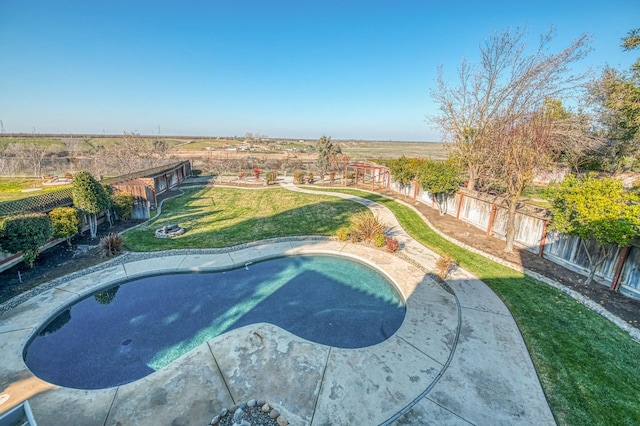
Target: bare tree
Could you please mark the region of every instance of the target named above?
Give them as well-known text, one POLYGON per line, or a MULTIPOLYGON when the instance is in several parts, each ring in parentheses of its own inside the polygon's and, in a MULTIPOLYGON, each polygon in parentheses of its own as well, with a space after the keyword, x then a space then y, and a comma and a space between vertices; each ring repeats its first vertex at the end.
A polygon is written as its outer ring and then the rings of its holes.
POLYGON ((480 48, 480 62, 476 64, 463 60, 458 72, 459 84, 452 86, 445 80, 443 68, 439 68, 438 84, 431 94, 439 106, 439 113, 429 118, 442 132, 447 141, 452 142, 451 153, 465 165, 468 175, 468 188, 475 189, 476 183, 487 169, 487 164, 498 154, 492 145, 497 133, 505 130, 501 121, 508 117, 515 120, 525 117, 542 106, 544 99, 570 95, 583 86, 586 74, 573 75, 568 73, 571 64, 581 59, 589 52, 587 35, 583 35, 562 51, 552 54, 546 53, 553 38, 552 30, 541 36, 537 47, 529 54, 525 40, 528 31, 519 29, 513 32, 494 33, 480 48))
POLYGON ((508 210, 506 229, 506 246, 505 251, 512 252, 516 233, 515 218, 518 202, 523 191, 532 181, 537 173, 549 167, 557 157, 556 141, 552 134, 552 119, 539 112, 517 119, 506 117, 502 121, 504 128, 498 133, 493 141, 493 145, 500 155, 496 156, 487 175, 487 179, 502 187, 504 192, 504 201, 508 210))
POLYGON ((431 94, 439 105, 439 114, 430 118, 452 143, 450 153, 466 167, 468 175, 468 188, 475 189, 478 179, 495 183, 504 190, 509 212, 507 219, 506 252, 512 252, 515 238, 515 213, 518 200, 525 186, 532 180, 535 173, 545 168, 559 151, 556 123, 543 113, 545 100, 575 95, 584 87, 587 74, 570 74, 570 66, 587 55, 589 51, 587 35, 583 35, 558 53, 548 54, 549 46, 553 38, 552 30, 541 36, 536 48, 529 54, 525 41, 526 29, 493 34, 480 48, 480 62, 474 65, 464 61, 458 72, 459 85, 449 87, 440 68, 438 84, 431 94))
POLYGON ((51 151, 47 146, 32 142, 24 144, 20 143, 13 143, 9 145, 7 149, 23 162, 25 167, 31 168, 34 176, 39 178, 42 174, 42 166, 47 155, 49 155, 51 151))
POLYGON ((160 159, 165 159, 169 153, 170 147, 165 140, 157 139, 153 141, 152 146, 153 155, 160 159))
POLYGON ((134 172, 149 167, 153 162, 154 151, 152 144, 142 138, 139 134, 132 132, 128 133, 126 131, 122 137, 116 142, 103 146, 95 152, 98 158, 109 167, 108 174, 125 174, 134 172))
POLYGON ((551 132, 555 142, 555 147, 558 151, 559 159, 567 164, 572 169, 575 174, 580 174, 584 165, 589 161, 594 153, 598 152, 605 142, 604 138, 592 128, 592 118, 583 113, 570 114, 566 117, 555 122, 552 127, 551 132))

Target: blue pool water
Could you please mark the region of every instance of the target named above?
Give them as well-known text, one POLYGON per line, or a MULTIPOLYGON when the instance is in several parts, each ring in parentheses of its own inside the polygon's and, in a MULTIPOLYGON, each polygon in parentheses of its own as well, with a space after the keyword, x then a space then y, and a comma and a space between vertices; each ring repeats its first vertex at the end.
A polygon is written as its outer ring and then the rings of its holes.
POLYGON ((272 323, 300 337, 322 344, 343 348, 365 347, 384 341, 400 327, 405 315, 405 304, 395 288, 386 278, 368 266, 341 257, 329 256, 296 256, 274 259, 223 272, 162 275, 137 279, 98 293, 69 306, 37 333, 27 346, 24 355, 26 364, 37 377, 57 385, 82 389, 97 389, 115 386, 139 379, 165 366, 183 354, 210 339, 236 328, 259 322, 272 323))

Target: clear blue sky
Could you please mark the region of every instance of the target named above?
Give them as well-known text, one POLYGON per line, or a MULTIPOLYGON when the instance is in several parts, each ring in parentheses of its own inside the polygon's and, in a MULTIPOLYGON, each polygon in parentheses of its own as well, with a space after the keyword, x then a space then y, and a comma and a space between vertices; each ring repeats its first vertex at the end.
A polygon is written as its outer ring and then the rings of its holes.
POLYGON ((337 139, 358 139, 438 141, 438 134, 424 118, 436 111, 429 94, 436 81, 438 64, 452 77, 463 56, 475 62, 479 44, 493 32, 528 25, 533 40, 554 25, 558 49, 586 32, 593 36, 593 51, 580 67, 609 65, 626 70, 640 52, 621 52, 620 40, 631 28, 640 27, 640 0, 584 1, 378 1, 233 0, 215 1, 128 1, 0 0, 0 116, 6 132, 119 134, 133 131, 150 134, 177 135, 241 136, 248 132, 274 137, 317 138, 325 134, 337 139))

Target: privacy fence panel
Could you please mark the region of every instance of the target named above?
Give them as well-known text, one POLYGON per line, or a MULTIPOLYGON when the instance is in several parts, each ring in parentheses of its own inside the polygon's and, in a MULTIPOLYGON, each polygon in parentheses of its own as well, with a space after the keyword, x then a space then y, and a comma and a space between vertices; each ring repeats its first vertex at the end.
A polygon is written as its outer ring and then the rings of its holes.
POLYGON ((462 198, 462 203, 460 209, 460 214, 459 219, 474 225, 483 230, 487 230, 490 220, 492 206, 493 205, 478 199, 466 196, 457 198, 462 198))
MULTIPOLYGON (((590 266, 588 257, 580 238, 561 234, 554 231, 548 231, 544 252, 545 257, 563 266, 582 274, 588 274, 590 266)), ((615 270, 620 252, 619 248, 615 247, 610 252, 603 264, 596 269, 595 279, 603 284, 608 285, 614 277, 615 270)), ((586 246, 594 259, 604 248, 594 241, 587 241, 586 246)))
POLYGON ((621 292, 637 297, 640 297, 640 247, 632 246, 630 249, 626 262, 622 270, 621 281, 621 292))

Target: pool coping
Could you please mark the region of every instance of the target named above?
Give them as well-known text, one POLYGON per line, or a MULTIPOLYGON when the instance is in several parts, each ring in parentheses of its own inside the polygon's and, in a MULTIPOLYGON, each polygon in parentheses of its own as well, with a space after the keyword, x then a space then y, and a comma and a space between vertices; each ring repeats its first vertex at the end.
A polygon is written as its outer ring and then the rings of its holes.
MULTIPOLYGON (((475 283, 473 298, 497 297, 459 270, 457 279, 449 280, 453 293, 430 277, 426 271, 434 269, 435 257, 420 257, 413 263, 379 249, 327 239, 291 239, 284 241, 260 242, 230 249, 153 253, 129 257, 56 283, 5 313, 0 331, 4 337, 0 350, 6 362, 0 378, 4 384, 29 383, 22 400, 29 398, 36 419, 57 419, 49 424, 63 424, 68 421, 85 424, 128 424, 133 421, 137 424, 167 423, 167 419, 201 424, 225 407, 253 398, 262 398, 276 405, 292 424, 348 424, 357 419, 360 424, 385 424, 401 418, 408 419, 425 410, 444 419, 474 423, 487 416, 495 420, 495 410, 470 400, 471 414, 447 404, 452 398, 448 373, 460 352, 457 348, 459 340, 470 340, 473 336, 464 330, 463 311, 501 321, 501 327, 510 328, 508 342, 520 346, 517 359, 521 360, 524 343, 504 305, 478 307, 459 302, 456 289, 462 283, 461 294, 470 293, 464 284, 475 283), (62 307, 101 288, 146 274, 214 270, 285 255, 330 254, 350 257, 373 266, 392 280, 407 302, 407 312, 403 324, 391 338, 370 348, 340 349, 312 343, 269 324, 256 324, 226 333, 201 345, 159 371, 130 384, 96 391, 49 387, 31 375, 22 359, 22 348, 39 325, 62 307), (444 392, 438 391, 441 378, 443 383, 444 392)), ((518 404, 520 412, 548 424, 554 422, 543 395, 540 403, 532 403, 529 397, 518 404)), ((524 347, 524 364, 515 366, 525 389, 537 384, 539 401, 541 388, 524 347)), ((407 246, 403 256, 416 260, 411 247, 407 246)), ((470 352, 462 365, 469 364, 477 354, 470 352)), ((1 404, 0 412, 12 407, 8 404, 1 404)), ((460 391, 460 384, 454 384, 454 394, 460 391)), ((514 418, 507 409, 505 421, 514 418)), ((15 403, 21 397, 13 394, 15 403)))

